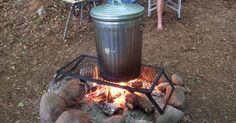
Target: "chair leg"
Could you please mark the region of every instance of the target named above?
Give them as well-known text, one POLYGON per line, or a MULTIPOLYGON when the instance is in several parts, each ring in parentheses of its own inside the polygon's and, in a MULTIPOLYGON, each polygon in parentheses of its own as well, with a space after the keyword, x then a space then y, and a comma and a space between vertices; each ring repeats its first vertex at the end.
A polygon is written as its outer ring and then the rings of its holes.
POLYGON ((74 8, 74 4, 71 4, 70 10, 68 16, 65 27, 64 31, 63 40, 66 40, 67 36, 68 27, 71 16, 72 12, 74 8))
POLYGON ((179 20, 181 17, 181 12, 182 4, 182 0, 178 0, 178 7, 177 11, 178 9, 177 14, 179 20))
POLYGON ((83 20, 83 5, 84 7, 83 2, 80 2, 80 26, 83 20))
POLYGON ((151 1, 153 0, 148 0, 148 17, 152 16, 151 15, 151 3, 152 5, 151 1))

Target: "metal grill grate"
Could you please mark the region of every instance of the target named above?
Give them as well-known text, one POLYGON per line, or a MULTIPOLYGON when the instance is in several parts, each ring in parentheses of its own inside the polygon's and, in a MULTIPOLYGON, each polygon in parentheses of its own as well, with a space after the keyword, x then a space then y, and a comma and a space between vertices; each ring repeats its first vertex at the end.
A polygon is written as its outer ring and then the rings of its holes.
POLYGON ((54 77, 54 81, 55 83, 59 80, 63 79, 65 77, 73 77, 77 79, 79 79, 83 82, 91 82, 96 83, 100 85, 105 85, 124 89, 130 92, 138 92, 146 95, 147 97, 155 107, 160 114, 163 114, 171 95, 172 95, 174 88, 172 81, 170 80, 164 71, 164 69, 159 67, 147 65, 142 65, 141 75, 136 79, 143 81, 141 82, 146 83, 142 88, 134 88, 130 86, 125 86, 119 85, 117 82, 113 82, 105 80, 99 75, 99 63, 97 58, 92 56, 82 55, 65 65, 58 70, 57 71, 54 77), (157 102, 153 99, 152 95, 151 95, 155 87, 159 84, 158 81, 160 80, 161 76, 164 76, 167 80, 167 82, 171 85, 172 89, 171 93, 167 99, 164 105, 160 107, 157 102))

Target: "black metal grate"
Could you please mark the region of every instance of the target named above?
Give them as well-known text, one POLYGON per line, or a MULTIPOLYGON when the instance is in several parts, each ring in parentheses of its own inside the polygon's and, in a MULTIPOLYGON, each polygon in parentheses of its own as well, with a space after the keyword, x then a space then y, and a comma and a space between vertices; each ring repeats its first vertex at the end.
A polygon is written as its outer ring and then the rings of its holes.
POLYGON ((124 89, 130 92, 138 92, 146 95, 147 97, 155 107, 161 115, 162 114, 163 114, 171 95, 172 95, 174 88, 172 81, 170 80, 164 71, 164 69, 159 67, 147 65, 142 65, 141 75, 140 76, 145 83, 149 83, 148 85, 142 88, 135 88, 128 86, 124 86, 120 85, 116 82, 113 82, 105 80, 98 75, 99 72, 94 72, 93 70, 97 69, 98 71, 99 65, 98 59, 96 57, 84 55, 79 56, 79 57, 65 65, 58 70, 57 71, 54 77, 54 82, 58 82, 57 81, 69 76, 74 78, 79 79, 84 82, 92 82, 96 83, 100 85, 104 85, 111 86, 124 89), (172 90, 163 107, 161 108, 151 95, 154 89, 161 77, 162 76, 164 76, 167 80, 167 82, 171 85, 172 89, 172 90), (154 71, 155 74, 151 74, 144 70, 147 68, 153 71, 154 71), (144 73, 146 77, 148 75, 147 79, 143 78, 144 73))

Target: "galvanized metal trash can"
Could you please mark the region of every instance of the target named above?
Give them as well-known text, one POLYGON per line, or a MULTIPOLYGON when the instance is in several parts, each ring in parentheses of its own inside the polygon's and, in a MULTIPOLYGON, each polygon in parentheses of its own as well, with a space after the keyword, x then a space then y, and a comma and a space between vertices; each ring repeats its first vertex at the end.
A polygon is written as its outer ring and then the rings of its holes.
POLYGON ((100 75, 107 80, 117 82, 125 81, 137 78, 140 75, 141 69, 142 41, 143 16, 144 12, 144 7, 136 4, 123 4, 119 2, 119 0, 117 4, 114 3, 118 1, 113 1, 113 5, 108 4, 104 5, 98 6, 92 9, 90 14, 95 25, 96 43, 97 52, 99 63, 100 75))

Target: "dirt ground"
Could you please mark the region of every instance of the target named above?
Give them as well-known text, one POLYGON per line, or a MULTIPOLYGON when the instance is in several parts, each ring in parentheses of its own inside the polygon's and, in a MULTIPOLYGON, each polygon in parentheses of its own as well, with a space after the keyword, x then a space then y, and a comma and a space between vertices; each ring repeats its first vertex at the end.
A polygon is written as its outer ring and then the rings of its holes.
MULTIPOLYGON (((172 73, 177 73, 182 76, 186 84, 191 90, 191 95, 187 96, 188 105, 185 111, 188 119, 195 123, 236 123, 236 31, 236 0, 185 0, 183 11, 183 16, 181 20, 177 20, 174 11, 165 7, 164 24, 164 29, 161 33, 156 31, 156 18, 155 13, 151 18, 147 18, 145 13, 145 25, 143 41, 143 51, 142 58, 144 64, 155 64, 165 67, 169 75, 172 73)), ((46 16, 42 17, 37 16, 26 0, 0 0, 0 110, 0 118, 2 123, 28 123, 39 122, 39 102, 42 95, 47 89, 48 82, 52 79, 55 72, 62 65, 82 54, 96 55, 94 38, 93 25, 84 23, 79 27, 79 21, 73 20, 69 32, 69 38, 66 42, 62 40, 64 25, 68 10, 64 5, 54 1, 46 7, 46 16)), ((147 9, 147 0, 143 3, 147 9)), ((184 120, 186 123, 191 121, 184 120)))

